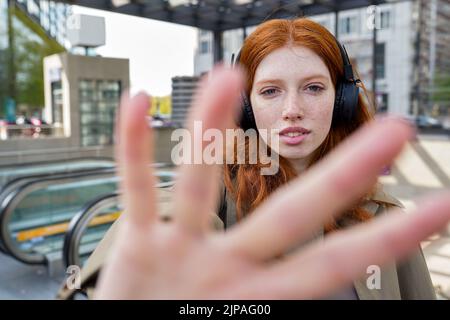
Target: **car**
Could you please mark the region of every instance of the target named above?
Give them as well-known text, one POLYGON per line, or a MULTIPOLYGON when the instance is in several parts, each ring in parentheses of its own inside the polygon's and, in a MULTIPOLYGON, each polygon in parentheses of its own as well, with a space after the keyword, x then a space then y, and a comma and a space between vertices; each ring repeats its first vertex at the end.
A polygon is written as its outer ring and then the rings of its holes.
POLYGON ((443 126, 442 125, 438 119, 425 115, 419 115, 418 117, 417 115, 416 122, 417 126, 421 128, 440 128, 443 126))
POLYGON ((30 119, 22 115, 20 115, 16 117, 16 125, 31 125, 32 123, 30 119))
POLYGON ((443 129, 448 130, 450 130, 450 117, 448 117, 444 119, 442 123, 442 125, 443 129))

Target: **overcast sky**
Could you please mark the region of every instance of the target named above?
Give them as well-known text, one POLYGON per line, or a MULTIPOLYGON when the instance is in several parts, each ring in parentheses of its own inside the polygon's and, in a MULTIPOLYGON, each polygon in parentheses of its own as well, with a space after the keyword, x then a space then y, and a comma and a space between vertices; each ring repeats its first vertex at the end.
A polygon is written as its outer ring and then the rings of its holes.
POLYGON ((182 75, 193 75, 194 51, 196 47, 196 28, 189 27, 147 19, 76 6, 72 6, 73 13, 80 13, 105 17, 106 29, 106 45, 98 48, 97 53, 106 57, 129 58, 130 62, 131 93, 143 90, 155 96, 167 95, 171 93, 171 77, 182 75))

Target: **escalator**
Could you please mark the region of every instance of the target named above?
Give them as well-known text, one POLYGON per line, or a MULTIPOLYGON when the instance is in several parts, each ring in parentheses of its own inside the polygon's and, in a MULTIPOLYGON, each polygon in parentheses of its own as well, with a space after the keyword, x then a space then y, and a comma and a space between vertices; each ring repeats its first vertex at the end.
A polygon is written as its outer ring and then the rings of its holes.
POLYGON ((92 253, 111 225, 118 217, 121 213, 123 209, 120 204, 119 193, 113 193, 96 199, 89 203, 75 216, 71 220, 66 234, 64 239, 63 252, 63 258, 65 266, 76 265, 82 267, 89 256, 92 253))
MULTIPOLYGON (((97 198, 86 204, 82 210, 76 215, 71 220, 66 234, 64 239, 63 254, 64 263, 66 267, 73 265, 82 267, 87 259, 97 246, 99 242, 104 236, 113 222, 119 217, 123 209, 120 200, 120 193, 112 193, 107 195, 97 198)), ((168 188, 173 186, 175 177, 171 172, 162 171, 157 173, 159 180, 155 187, 158 188, 168 188)))
MULTIPOLYGON (((62 259, 62 252, 64 236, 68 229, 70 220, 75 216, 93 199, 117 192, 119 178, 115 172, 115 168, 100 168, 102 169, 65 173, 57 173, 50 175, 31 178, 24 177, 15 181, 14 188, 9 186, 8 193, 1 198, 0 207, 0 243, 5 253, 24 263, 31 264, 45 264, 52 260, 62 259)), ((117 208, 107 216, 94 221, 99 229, 105 228, 119 216, 121 208, 117 208)), ((167 170, 166 177, 173 177, 173 173, 167 170)), ((162 165, 153 165, 160 168, 162 165)))
MULTIPOLYGON (((25 185, 28 182, 38 179, 62 176, 66 174, 78 174, 98 171, 101 170, 109 170, 113 169, 115 164, 112 159, 106 158, 79 158, 75 159, 47 162, 37 162, 15 165, 4 165, 0 166, 0 205, 10 193, 21 186, 25 185)), ((0 240, 0 251, 5 252, 2 242, 0 240)))

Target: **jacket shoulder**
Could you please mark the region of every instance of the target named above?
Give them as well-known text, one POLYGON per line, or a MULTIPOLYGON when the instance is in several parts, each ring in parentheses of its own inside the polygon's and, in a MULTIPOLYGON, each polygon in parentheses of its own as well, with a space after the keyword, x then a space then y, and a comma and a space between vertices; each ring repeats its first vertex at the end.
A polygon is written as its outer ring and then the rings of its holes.
POLYGON ((389 209, 395 207, 404 210, 405 208, 404 204, 398 199, 393 196, 387 192, 382 184, 377 184, 377 185, 373 193, 366 198, 362 205, 362 207, 372 214, 373 216, 377 216, 385 212, 389 209))
POLYGON ((376 187, 375 192, 371 195, 370 199, 371 201, 383 203, 388 205, 391 206, 399 207, 400 208, 405 209, 405 207, 402 202, 393 196, 391 195, 386 191, 384 186, 380 183, 378 183, 376 187))

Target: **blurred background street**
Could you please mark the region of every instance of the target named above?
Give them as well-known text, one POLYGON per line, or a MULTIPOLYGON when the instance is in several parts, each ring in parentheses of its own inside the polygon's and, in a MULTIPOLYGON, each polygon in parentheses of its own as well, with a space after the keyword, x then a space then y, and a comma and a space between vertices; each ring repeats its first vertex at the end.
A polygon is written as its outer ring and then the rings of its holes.
MULTIPOLYGON (((419 134, 417 143, 409 144, 392 168, 391 175, 381 177, 380 181, 385 185, 385 190, 398 199, 404 204, 406 208, 415 208, 415 200, 421 196, 434 191, 438 191, 444 188, 450 188, 450 136, 435 133, 419 134)), ((446 296, 450 298, 450 225, 445 229, 423 242, 422 246, 434 285, 446 296)))
MULTIPOLYGON (((352 64, 367 89, 366 99, 374 114, 393 114, 401 116, 416 125, 419 133, 417 142, 409 144, 388 174, 380 177, 385 189, 409 208, 414 207, 416 197, 450 187, 450 0, 282 0, 101 0, 0 0, 0 299, 53 299, 66 275, 66 267, 73 265, 82 266, 112 224, 121 214, 119 179, 115 170, 115 121, 121 95, 127 88, 133 94, 141 90, 152 94, 149 114, 155 133, 155 164, 159 188, 166 188, 175 182, 171 152, 175 144, 170 138, 173 131, 183 126, 200 77, 208 73, 216 63, 230 64, 232 54, 237 54, 244 40, 261 22, 275 18, 309 17, 329 30, 346 47, 352 64)), ((421 243, 437 294, 443 299, 450 297, 450 226, 421 243)))

